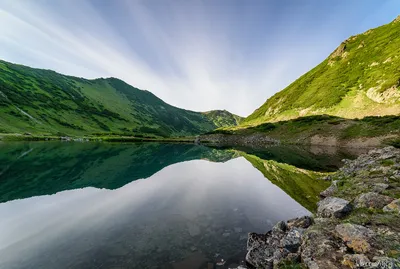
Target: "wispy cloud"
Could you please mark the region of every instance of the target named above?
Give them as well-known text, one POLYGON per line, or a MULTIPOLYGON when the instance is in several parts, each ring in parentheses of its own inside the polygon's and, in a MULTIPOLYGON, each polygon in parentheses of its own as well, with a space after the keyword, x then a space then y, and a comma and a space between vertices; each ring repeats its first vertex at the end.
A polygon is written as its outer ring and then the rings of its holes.
MULTIPOLYGON (((282 4, 272 1, 252 1, 246 4, 240 1, 132 1, 128 0, 110 1, 93 1, 5 0, 0 3, 0 58, 37 67, 53 69, 63 73, 91 78, 112 76, 120 78, 136 87, 149 90, 170 104, 183 108, 200 111, 215 109, 227 109, 241 115, 247 115, 274 93, 282 88, 321 60, 349 33, 358 29, 347 29, 349 20, 336 18, 342 13, 342 5, 328 6, 312 1, 307 4, 282 4), (322 9, 320 14, 315 14, 316 9, 322 9)), ((363 18, 364 14, 359 14, 356 19, 363 18)))

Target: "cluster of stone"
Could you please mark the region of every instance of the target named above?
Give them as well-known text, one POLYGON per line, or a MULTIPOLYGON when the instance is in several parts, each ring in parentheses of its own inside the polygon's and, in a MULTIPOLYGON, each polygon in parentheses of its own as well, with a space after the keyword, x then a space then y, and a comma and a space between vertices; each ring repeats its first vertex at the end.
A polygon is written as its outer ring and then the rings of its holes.
POLYGON ((279 268, 280 264, 290 262, 300 262, 308 268, 317 269, 352 268, 375 269, 400 269, 400 260, 396 254, 390 255, 380 248, 393 244, 398 244, 400 240, 400 227, 378 223, 351 223, 347 217, 355 210, 376 210, 370 212, 384 212, 378 214, 388 214, 392 217, 400 216, 400 200, 384 194, 396 193, 400 188, 400 150, 392 147, 385 148, 373 150, 352 161, 345 161, 345 165, 336 173, 325 178, 332 181, 331 186, 321 193, 322 200, 318 203, 318 207, 315 218, 306 216, 285 222, 280 222, 274 226, 272 230, 265 234, 250 233, 248 239, 246 261, 256 268, 279 268), (343 180, 352 180, 354 197, 349 200, 334 196, 339 194, 338 182, 343 180), (382 238, 386 238, 387 242, 382 243, 382 238), (386 190, 393 190, 396 192, 390 192, 386 190))
POLYGON ((312 223, 312 218, 308 216, 294 219, 287 222, 282 221, 277 223, 272 229, 272 230, 265 234, 250 233, 248 237, 246 261, 251 265, 257 268, 273 268, 284 261, 300 261, 300 252, 299 252, 302 240, 301 239, 304 232, 312 223))

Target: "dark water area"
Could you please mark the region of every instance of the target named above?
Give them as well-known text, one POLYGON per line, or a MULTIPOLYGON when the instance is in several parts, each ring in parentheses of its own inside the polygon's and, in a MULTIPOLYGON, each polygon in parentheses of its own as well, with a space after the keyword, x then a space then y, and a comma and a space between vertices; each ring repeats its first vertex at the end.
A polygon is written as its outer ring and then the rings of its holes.
POLYGON ((316 179, 325 172, 333 170, 340 166, 341 157, 354 158, 358 153, 346 153, 324 149, 301 149, 279 147, 261 150, 249 149, 218 149, 188 144, 130 144, 35 142, 0 143, 0 268, 214 268, 224 258, 225 264, 217 268, 234 268, 243 262, 248 232, 265 232, 279 221, 309 214, 320 190, 326 188, 326 182, 316 179))

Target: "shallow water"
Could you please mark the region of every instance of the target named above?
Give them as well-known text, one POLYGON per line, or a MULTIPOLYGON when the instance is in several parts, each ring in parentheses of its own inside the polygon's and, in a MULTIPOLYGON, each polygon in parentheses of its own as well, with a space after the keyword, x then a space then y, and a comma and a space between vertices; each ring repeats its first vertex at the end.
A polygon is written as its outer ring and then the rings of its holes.
MULTIPOLYGON (((290 187, 280 183, 283 168, 285 177, 296 177, 304 168, 298 169, 291 164, 283 164, 285 149, 273 150, 280 153, 279 161, 262 159, 253 152, 249 155, 243 151, 211 149, 203 146, 162 144, 114 144, 33 142, 29 143, 0 143, 0 268, 207 268, 209 262, 214 264, 222 258, 227 261, 221 268, 227 268, 239 264, 243 261, 248 232, 265 232, 277 222, 310 213, 302 195, 292 190, 293 182, 290 187), (272 170, 273 174, 270 180, 266 177, 272 170)), ((304 158, 304 152, 296 154, 312 168, 328 167, 312 154, 304 158)), ((316 188, 312 196, 320 190, 316 188)))

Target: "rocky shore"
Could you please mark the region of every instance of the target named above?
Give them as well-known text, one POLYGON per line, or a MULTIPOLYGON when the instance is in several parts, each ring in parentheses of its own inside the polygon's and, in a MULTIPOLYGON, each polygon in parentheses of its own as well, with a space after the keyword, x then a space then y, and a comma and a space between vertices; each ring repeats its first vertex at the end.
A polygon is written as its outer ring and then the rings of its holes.
POLYGON ((306 216, 285 222, 281 221, 274 226, 272 230, 264 234, 250 233, 248 236, 246 262, 254 268, 300 268, 323 269, 348 268, 383 269, 400 269, 400 150, 392 147, 372 150, 353 161, 345 160, 344 166, 337 172, 321 179, 332 181, 331 186, 321 193, 321 199, 318 203, 318 208, 315 216, 306 216))
POLYGON ((212 144, 216 144, 220 146, 258 146, 273 145, 280 144, 280 140, 272 138, 264 134, 260 133, 254 133, 256 134, 243 135, 237 134, 239 135, 232 134, 228 135, 224 134, 215 134, 201 135, 198 139, 200 143, 212 144))

